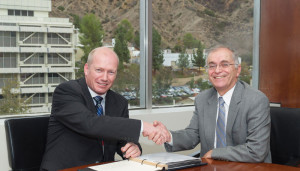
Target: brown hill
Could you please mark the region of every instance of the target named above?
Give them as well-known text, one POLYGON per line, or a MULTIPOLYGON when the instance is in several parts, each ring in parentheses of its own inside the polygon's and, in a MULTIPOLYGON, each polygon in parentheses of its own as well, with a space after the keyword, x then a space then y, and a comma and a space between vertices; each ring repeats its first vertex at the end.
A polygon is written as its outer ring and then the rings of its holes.
MULTIPOLYGON (((253 14, 253 0, 166 0, 153 0, 152 9, 153 7, 153 25, 158 30, 162 37, 164 47, 173 47, 186 33, 190 33, 197 39, 202 41, 205 45, 207 47, 220 43, 229 45, 243 53, 251 53, 252 46, 253 14)), ((81 17, 88 13, 95 13, 100 19, 106 32, 105 39, 104 41, 110 42, 113 32, 117 25, 121 20, 126 19, 130 21, 135 29, 139 29, 139 0, 124 0, 120 1, 112 0, 52 0, 52 11, 49 16, 56 17, 68 17, 72 20, 71 14, 75 14, 81 17)))

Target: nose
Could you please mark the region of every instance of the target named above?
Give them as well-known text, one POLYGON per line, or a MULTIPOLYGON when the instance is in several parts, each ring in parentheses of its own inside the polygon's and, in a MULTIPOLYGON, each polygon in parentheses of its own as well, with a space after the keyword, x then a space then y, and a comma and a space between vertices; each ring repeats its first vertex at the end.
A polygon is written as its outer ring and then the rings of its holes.
POLYGON ((101 79, 103 80, 101 81, 107 81, 108 79, 108 73, 106 72, 104 72, 101 79))
POLYGON ((220 72, 222 69, 223 68, 219 65, 217 65, 215 71, 216 72, 220 72))

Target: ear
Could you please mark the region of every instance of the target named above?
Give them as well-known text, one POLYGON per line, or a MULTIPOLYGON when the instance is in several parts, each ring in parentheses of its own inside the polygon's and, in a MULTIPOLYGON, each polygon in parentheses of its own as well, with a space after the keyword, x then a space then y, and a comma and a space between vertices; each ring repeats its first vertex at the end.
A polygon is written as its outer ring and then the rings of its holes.
POLYGON ((85 77, 87 75, 89 71, 89 67, 87 63, 84 65, 84 71, 85 77))
POLYGON ((237 73, 236 77, 238 78, 241 72, 241 64, 239 64, 237 69, 237 73))

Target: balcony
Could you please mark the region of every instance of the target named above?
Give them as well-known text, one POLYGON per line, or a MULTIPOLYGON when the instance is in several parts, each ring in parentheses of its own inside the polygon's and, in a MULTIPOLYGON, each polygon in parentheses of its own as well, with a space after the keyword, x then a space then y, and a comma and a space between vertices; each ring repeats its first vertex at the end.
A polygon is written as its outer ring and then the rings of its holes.
POLYGON ((20 27, 20 32, 47 32, 47 27, 37 27, 31 26, 33 27, 29 26, 20 26, 19 29, 20 27))
POLYGON ((74 33, 73 28, 69 27, 71 28, 58 28, 48 27, 48 32, 51 33, 73 33, 73 31, 74 33))
POLYGON ((2 74, 15 73, 20 73, 20 68, 0 68, 0 73, 2 74))
POLYGON ((20 47, 20 52, 23 53, 47 53, 48 49, 45 47, 20 47))

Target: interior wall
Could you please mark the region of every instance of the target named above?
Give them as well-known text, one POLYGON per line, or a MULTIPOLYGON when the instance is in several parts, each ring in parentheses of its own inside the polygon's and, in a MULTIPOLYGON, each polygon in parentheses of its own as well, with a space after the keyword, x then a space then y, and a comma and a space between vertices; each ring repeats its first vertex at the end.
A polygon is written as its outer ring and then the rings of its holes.
POLYGON ((300 0, 261 0, 260 38, 260 54, 259 56, 260 60, 259 71, 259 89, 266 94, 270 101, 276 103, 280 103, 282 107, 300 108, 300 34, 300 0))

